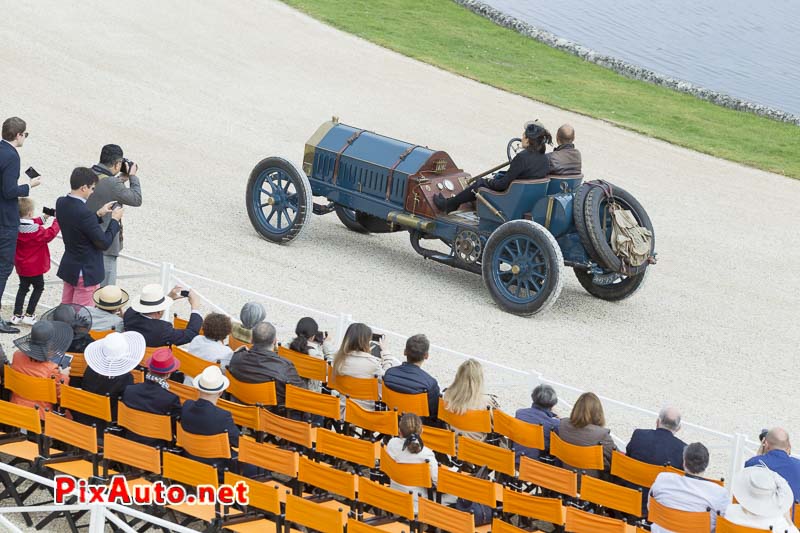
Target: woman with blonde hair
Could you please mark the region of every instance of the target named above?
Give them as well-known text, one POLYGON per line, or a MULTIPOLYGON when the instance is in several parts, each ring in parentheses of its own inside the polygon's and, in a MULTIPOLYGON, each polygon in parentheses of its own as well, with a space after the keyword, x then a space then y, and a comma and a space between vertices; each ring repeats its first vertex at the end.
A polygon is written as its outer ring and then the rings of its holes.
MULTIPOLYGON (((580 395, 574 405, 569 417, 562 419, 556 432, 565 442, 579 446, 591 446, 600 444, 603 446, 604 466, 605 471, 609 469, 614 444, 610 434, 610 430, 605 427, 606 423, 602 403, 597 395, 589 391, 580 395)), ((586 473, 594 477, 598 477, 599 471, 587 470, 586 473)))
MULTIPOLYGON (((461 416, 471 410, 475 410, 491 408, 500 408, 494 396, 486 394, 484 387, 484 376, 482 366, 476 359, 468 359, 458 367, 453 383, 444 391, 443 398, 445 410, 461 416)), ((450 427, 458 434, 482 441, 486 439, 486 433, 464 431, 454 427, 450 427)))
MULTIPOLYGON (((430 448, 425 447, 421 437, 422 429, 422 421, 418 415, 411 413, 405 413, 399 421, 399 437, 393 437, 386 446, 386 453, 398 463, 412 464, 429 463, 431 479, 434 486, 438 483, 438 463, 434 453, 430 448)), ((417 511, 417 503, 419 497, 427 498, 427 487, 414 487, 403 485, 391 480, 390 487, 406 493, 412 492, 414 496, 414 510, 417 511)))

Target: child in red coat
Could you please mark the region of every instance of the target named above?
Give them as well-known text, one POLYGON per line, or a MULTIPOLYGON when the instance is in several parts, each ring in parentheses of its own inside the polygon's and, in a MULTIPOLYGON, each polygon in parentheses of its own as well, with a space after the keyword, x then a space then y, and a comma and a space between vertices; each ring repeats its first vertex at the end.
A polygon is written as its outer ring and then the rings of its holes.
POLYGON ((15 256, 15 267, 20 280, 14 308, 14 314, 11 320, 12 324, 20 324, 33 325, 36 321, 35 309, 44 290, 44 274, 50 270, 50 254, 48 245, 58 234, 60 230, 57 220, 53 216, 53 222, 48 228, 43 225, 48 217, 44 214, 38 218, 33 218, 34 204, 30 198, 22 196, 19 200, 20 224, 15 256), (33 290, 24 317, 22 311, 26 296, 32 286, 33 290))

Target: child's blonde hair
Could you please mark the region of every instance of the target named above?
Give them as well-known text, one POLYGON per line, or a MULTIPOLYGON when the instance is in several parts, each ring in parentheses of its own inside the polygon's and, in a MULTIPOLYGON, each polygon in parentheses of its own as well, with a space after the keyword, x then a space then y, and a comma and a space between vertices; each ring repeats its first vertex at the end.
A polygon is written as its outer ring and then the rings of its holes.
POLYGON ((21 197, 18 199, 19 209, 19 213, 20 217, 25 217, 33 214, 34 208, 34 204, 33 200, 27 197, 21 197))

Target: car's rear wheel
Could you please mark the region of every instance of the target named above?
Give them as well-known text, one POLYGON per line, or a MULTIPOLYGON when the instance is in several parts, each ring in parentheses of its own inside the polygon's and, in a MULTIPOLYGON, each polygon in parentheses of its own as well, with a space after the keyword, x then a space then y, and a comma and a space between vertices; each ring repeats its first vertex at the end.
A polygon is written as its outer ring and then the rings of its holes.
POLYGON ((597 298, 607 301, 619 301, 627 298, 631 296, 643 286, 648 270, 632 276, 616 275, 616 280, 606 284, 599 284, 595 283, 595 277, 588 273, 584 269, 576 267, 574 272, 580 284, 588 293, 597 298))
POLYGON ((258 163, 251 173, 246 190, 246 206, 251 223, 261 237, 272 242, 281 244, 290 242, 299 236, 307 225, 313 210, 312 189, 307 176, 288 160, 278 157, 269 157, 258 163))
POLYGON ((356 211, 336 204, 335 208, 335 212, 340 221, 350 230, 355 232, 364 234, 369 233, 369 230, 359 223, 356 216, 357 215, 356 211))

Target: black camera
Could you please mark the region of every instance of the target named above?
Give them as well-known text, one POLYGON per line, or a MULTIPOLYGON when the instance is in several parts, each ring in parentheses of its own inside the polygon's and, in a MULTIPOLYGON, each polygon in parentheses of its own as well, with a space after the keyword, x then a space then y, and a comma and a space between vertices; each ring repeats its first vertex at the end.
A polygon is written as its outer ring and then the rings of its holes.
POLYGON ((56 216, 56 211, 54 208, 44 207, 43 206, 42 211, 45 215, 53 217, 56 216))
POLYGON ((328 334, 327 332, 319 331, 318 331, 313 338, 313 339, 316 343, 321 344, 323 343, 328 334))
POLYGON ((127 158, 123 158, 121 164, 120 171, 121 173, 126 175, 130 174, 130 172, 132 168, 135 163, 127 158))

